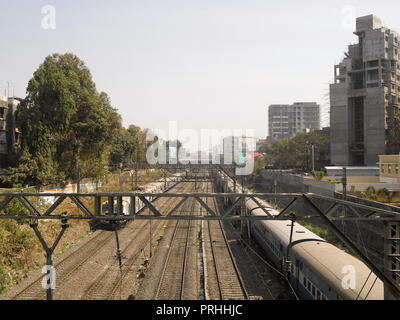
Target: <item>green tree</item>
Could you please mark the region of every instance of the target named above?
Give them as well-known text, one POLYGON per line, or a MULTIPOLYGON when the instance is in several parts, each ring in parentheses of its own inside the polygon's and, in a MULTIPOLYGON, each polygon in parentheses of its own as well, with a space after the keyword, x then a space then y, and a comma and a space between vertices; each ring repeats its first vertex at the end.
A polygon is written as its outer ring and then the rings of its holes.
POLYGON ((295 151, 295 147, 293 141, 288 139, 284 139, 276 141, 276 142, 268 147, 267 151, 271 156, 272 165, 278 168, 282 169, 287 168, 294 167, 296 163, 295 151))
POLYGON ((315 154, 315 160, 318 161, 320 152, 326 151, 329 146, 329 140, 327 137, 321 136, 314 132, 310 133, 301 133, 290 139, 277 140, 275 143, 267 147, 267 151, 268 157, 272 163, 273 166, 280 168, 301 168, 306 171, 310 171, 312 168, 312 146, 314 146, 315 154))
POLYGON ((90 72, 82 60, 70 53, 62 55, 56 54, 48 56, 35 72, 27 87, 27 96, 19 108, 18 117, 18 125, 23 135, 22 148, 23 152, 17 163, 15 170, 20 175, 12 175, 8 177, 8 181, 22 182, 37 184, 44 184, 48 183, 63 184, 68 180, 75 177, 77 163, 81 166, 84 174, 101 174, 107 161, 113 137, 119 130, 121 126, 121 117, 111 105, 109 98, 106 93, 98 93, 90 72), (26 170, 27 164, 27 157, 31 157, 33 170, 26 170), (25 172, 25 177, 21 176, 21 172, 25 172))
POLYGON ((131 125, 127 128, 129 129, 121 128, 120 127, 119 134, 115 136, 112 146, 110 157, 110 164, 114 167, 118 167, 122 163, 126 167, 131 167, 136 164, 146 162, 146 157, 147 143, 146 141, 147 129, 142 129, 139 127, 131 125))
POLYGON ((388 143, 388 147, 387 154, 398 154, 400 151, 400 113, 397 112, 394 118, 391 129, 390 128, 390 133, 388 136, 389 139, 388 143))
POLYGON ((312 149, 314 145, 314 154, 315 160, 318 160, 320 151, 328 147, 329 143, 329 139, 314 132, 309 133, 300 133, 293 138, 292 140, 294 144, 296 159, 296 165, 302 167, 306 171, 310 171, 312 168, 312 149))

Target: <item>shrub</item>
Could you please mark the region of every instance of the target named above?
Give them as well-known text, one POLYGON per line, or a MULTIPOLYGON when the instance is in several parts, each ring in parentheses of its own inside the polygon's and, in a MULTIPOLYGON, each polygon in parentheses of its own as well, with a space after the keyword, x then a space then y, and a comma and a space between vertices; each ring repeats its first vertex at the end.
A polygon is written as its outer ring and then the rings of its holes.
POLYGON ((321 181, 323 178, 325 174, 323 171, 314 171, 316 170, 312 171, 312 174, 315 179, 319 181, 321 181))
POLYGON ((394 196, 388 189, 384 188, 378 191, 378 195, 381 197, 386 198, 384 199, 388 202, 392 202, 393 196, 394 196))
POLYGON ((388 197, 390 196, 390 193, 388 189, 384 188, 382 189, 380 189, 377 193, 379 196, 388 197))

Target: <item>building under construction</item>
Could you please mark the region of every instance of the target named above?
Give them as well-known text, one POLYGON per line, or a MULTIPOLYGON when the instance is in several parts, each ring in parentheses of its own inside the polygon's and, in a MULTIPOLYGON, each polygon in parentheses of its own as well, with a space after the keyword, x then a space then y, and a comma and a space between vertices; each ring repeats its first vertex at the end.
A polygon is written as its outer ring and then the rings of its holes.
POLYGON ((395 115, 399 107, 400 72, 399 63, 399 33, 382 26, 381 20, 373 15, 357 18, 355 35, 358 36, 358 43, 350 46, 341 63, 335 66, 334 83, 330 86, 331 118, 331 164, 339 166, 375 166, 378 161, 378 156, 391 152, 391 133, 394 123, 395 115))

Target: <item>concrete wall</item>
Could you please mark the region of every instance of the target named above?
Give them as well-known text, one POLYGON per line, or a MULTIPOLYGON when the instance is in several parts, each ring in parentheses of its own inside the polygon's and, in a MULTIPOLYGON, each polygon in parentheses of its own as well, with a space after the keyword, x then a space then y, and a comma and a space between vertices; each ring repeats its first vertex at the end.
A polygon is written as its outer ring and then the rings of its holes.
POLYGON ((331 111, 330 115, 331 131, 330 141, 331 155, 331 162, 333 165, 342 166, 348 165, 349 156, 348 131, 348 112, 347 89, 347 83, 340 84, 334 84, 330 86, 330 97, 331 111))
POLYGON ((276 180, 276 193, 313 193, 333 197, 335 190, 335 184, 307 179, 302 176, 298 175, 277 172, 275 171, 262 170, 260 174, 262 178, 262 184, 267 188, 268 192, 275 192, 275 188, 274 185, 276 180))
MULTIPOLYGON (((369 187, 371 186, 378 190, 386 188, 390 191, 400 191, 400 184, 394 183, 348 183, 347 188, 348 191, 350 191, 352 186, 354 186, 356 191, 364 191, 369 187)), ((336 184, 335 187, 335 191, 338 192, 342 192, 343 188, 341 184, 336 184)))
MULTIPOLYGON (((275 191, 274 183, 277 182, 277 193, 313 193, 327 196, 334 197, 335 192, 343 192, 343 187, 342 183, 338 183, 334 184, 329 182, 312 180, 299 175, 285 173, 281 173, 274 171, 262 170, 260 174, 262 178, 262 184, 269 189, 269 193, 275 191)), ((394 183, 380 183, 376 182, 356 183, 348 182, 347 187, 347 191, 351 191, 352 186, 354 186, 356 191, 364 191, 371 186, 378 190, 386 188, 390 191, 400 191, 400 184, 394 183)))
POLYGON ((366 166, 376 166, 379 160, 377 155, 386 154, 386 148, 385 144, 386 136, 385 124, 386 120, 385 113, 385 109, 382 102, 384 101, 384 88, 368 88, 368 93, 364 101, 364 125, 365 161, 366 166))
POLYGON ((365 31, 371 29, 381 28, 382 27, 382 23, 380 19, 377 17, 373 15, 368 15, 366 16, 360 17, 356 19, 356 31, 359 32, 365 31))

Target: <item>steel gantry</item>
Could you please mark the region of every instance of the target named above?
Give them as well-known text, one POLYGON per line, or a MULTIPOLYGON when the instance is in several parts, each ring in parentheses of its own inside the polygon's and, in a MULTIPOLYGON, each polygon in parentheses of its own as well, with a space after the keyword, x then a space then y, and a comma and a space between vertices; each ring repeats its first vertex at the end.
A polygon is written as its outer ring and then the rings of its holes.
MULTIPOLYGON (((46 252, 48 266, 52 264, 51 256, 68 225, 68 220, 82 220, 115 223, 119 221, 144 220, 226 220, 247 222, 265 220, 305 220, 319 218, 330 227, 338 238, 351 250, 380 278, 384 281, 388 297, 400 297, 400 214, 385 209, 375 208, 352 202, 311 194, 229 193, 147 193, 127 192, 123 193, 6 193, 0 194, 0 219, 28 220, 42 244, 46 252), (338 221, 379 221, 385 225, 385 271, 379 268, 334 224, 338 221), (50 247, 46 244, 37 228, 38 222, 42 220, 60 220, 62 229, 55 243, 50 247), (195 199, 200 205, 201 210, 191 215, 175 214, 181 206, 190 198, 195 199), (163 198, 180 198, 179 203, 173 208, 167 211, 160 209, 154 201, 163 198), (221 199, 226 205, 219 215, 206 204, 206 198, 221 199), (246 203, 251 198, 267 215, 254 217, 246 207, 246 203), (270 211, 272 207, 265 204, 264 200, 270 203, 280 200, 288 204, 276 215, 271 215, 270 211), (73 214, 63 211, 58 207, 68 199, 79 209, 79 214, 73 214), (4 209, 14 200, 21 203, 25 210, 11 214, 5 213, 4 209), (293 209, 299 203, 307 205, 310 210, 300 214, 293 209), (46 205, 34 205, 44 198, 53 199, 53 203, 46 205), (101 204, 103 199, 107 199, 108 205, 107 215, 102 212, 101 204), (324 203, 324 207, 329 205, 327 209, 322 208, 319 203, 324 203), (124 207, 124 202, 130 205, 124 207), (144 208, 150 210, 145 213, 144 208)), ((51 289, 49 289, 47 298, 51 298, 51 289)), ((205 180, 209 180, 208 176, 202 176, 205 180)))

